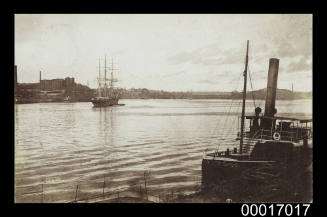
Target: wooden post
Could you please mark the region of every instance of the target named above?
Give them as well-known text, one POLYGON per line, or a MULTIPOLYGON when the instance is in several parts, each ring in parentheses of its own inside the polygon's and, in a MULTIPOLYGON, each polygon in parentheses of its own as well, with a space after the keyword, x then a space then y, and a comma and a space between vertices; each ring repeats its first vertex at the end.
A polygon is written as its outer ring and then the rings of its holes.
POLYGON ((148 198, 147 187, 146 183, 147 185, 146 181, 146 177, 147 179, 146 174, 146 170, 144 173, 144 180, 145 190, 147 200, 148 198))
POLYGON ((273 130, 274 120, 272 120, 271 124, 272 122, 271 129, 271 138, 269 139, 272 139, 273 135, 273 130))
POLYGON ((104 176, 103 189, 103 197, 104 199, 104 195, 105 183, 105 176, 104 176))
POLYGON ((298 140, 299 136, 299 123, 297 120, 296 125, 296 142, 298 140))
POLYGON ((75 195, 75 203, 77 199, 77 196, 79 185, 77 185, 75 195))
POLYGON ((282 136, 283 128, 283 121, 280 121, 281 126, 280 135, 280 140, 282 140, 282 136))

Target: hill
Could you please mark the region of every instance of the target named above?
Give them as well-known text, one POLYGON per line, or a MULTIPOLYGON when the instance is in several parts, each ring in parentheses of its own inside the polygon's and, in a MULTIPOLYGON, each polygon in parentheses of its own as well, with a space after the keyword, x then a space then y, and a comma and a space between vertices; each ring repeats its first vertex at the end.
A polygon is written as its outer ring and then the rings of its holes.
MULTIPOLYGON (((144 88, 142 89, 137 89, 131 88, 133 89, 120 89, 121 97, 127 99, 242 99, 242 92, 232 91, 234 92, 174 92, 154 90, 149 90, 144 88)), ((276 98, 280 100, 306 99, 312 99, 312 92, 293 92, 289 90, 285 89, 277 89, 277 94, 276 98)), ((247 99, 252 99, 253 95, 255 99, 260 99, 264 100, 266 96, 266 88, 258 90, 252 91, 247 92, 247 99)))
MULTIPOLYGON (((312 99, 312 92, 292 92, 291 90, 283 89, 277 89, 276 98, 276 99, 281 100, 303 99, 312 99)), ((264 100, 266 96, 267 89, 266 88, 262 89, 253 91, 247 92, 247 99, 252 99, 253 95, 255 99, 259 99, 264 100)), ((240 92, 232 92, 233 98, 242 98, 242 93, 240 92)))

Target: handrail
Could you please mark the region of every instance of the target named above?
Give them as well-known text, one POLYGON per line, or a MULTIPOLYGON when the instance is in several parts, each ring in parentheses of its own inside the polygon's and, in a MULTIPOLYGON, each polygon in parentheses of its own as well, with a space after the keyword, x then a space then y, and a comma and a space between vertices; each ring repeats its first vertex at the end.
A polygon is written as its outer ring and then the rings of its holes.
MULTIPOLYGON (((272 130, 258 129, 253 135, 250 130, 243 133, 244 138, 248 139, 251 141, 256 139, 263 140, 283 141, 287 141, 296 142, 303 139, 308 139, 312 138, 311 128, 307 127, 309 128, 301 128, 300 130, 297 128, 289 128, 292 130, 272 130), (276 133, 276 132, 280 134, 280 138, 279 140, 275 140, 273 137, 274 133, 276 133)), ((241 137, 240 133, 238 133, 237 138, 238 139, 241 137)))
POLYGON ((261 129, 259 131, 261 132, 260 137, 260 139, 275 140, 273 137, 274 133, 276 133, 276 132, 280 134, 280 139, 277 141, 296 141, 307 138, 311 138, 311 135, 306 133, 308 130, 304 131, 301 131, 301 132, 298 136, 298 132, 290 131, 286 131, 278 130, 274 131, 261 129), (306 132, 304 133, 302 132, 306 132))

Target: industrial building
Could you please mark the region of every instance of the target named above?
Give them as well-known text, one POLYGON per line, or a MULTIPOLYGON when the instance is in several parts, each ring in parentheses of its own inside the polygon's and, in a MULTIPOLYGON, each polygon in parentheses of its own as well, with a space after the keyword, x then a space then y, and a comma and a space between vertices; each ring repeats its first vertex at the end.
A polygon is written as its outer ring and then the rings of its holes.
POLYGON ((43 90, 55 90, 68 89, 72 89, 74 86, 75 85, 74 78, 71 78, 67 77, 64 79, 60 79, 42 80, 40 82, 40 89, 43 90))
POLYGON ((15 92, 15 103, 50 102, 55 102, 72 101, 76 102, 81 101, 89 101, 93 97, 94 91, 87 86, 76 83, 74 78, 67 77, 64 79, 42 79, 42 73, 40 70, 40 77, 38 83, 17 83, 17 68, 16 64, 14 68, 15 92))
POLYGON ((68 92, 72 90, 74 88, 75 84, 75 79, 73 78, 67 77, 64 79, 60 79, 42 80, 41 77, 41 71, 40 73, 40 90, 47 90, 51 91, 56 90, 62 90, 64 89, 68 91, 68 92))

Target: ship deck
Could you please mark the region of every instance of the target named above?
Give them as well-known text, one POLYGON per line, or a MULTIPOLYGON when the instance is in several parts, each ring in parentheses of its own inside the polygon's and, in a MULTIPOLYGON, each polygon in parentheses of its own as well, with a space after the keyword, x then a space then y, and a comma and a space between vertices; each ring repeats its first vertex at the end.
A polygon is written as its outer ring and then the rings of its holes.
POLYGON ((250 160, 245 160, 234 158, 232 157, 234 156, 224 157, 220 156, 218 157, 212 156, 208 156, 208 155, 204 157, 203 160, 221 161, 230 162, 234 162, 251 163, 272 163, 276 161, 266 161, 250 160))

